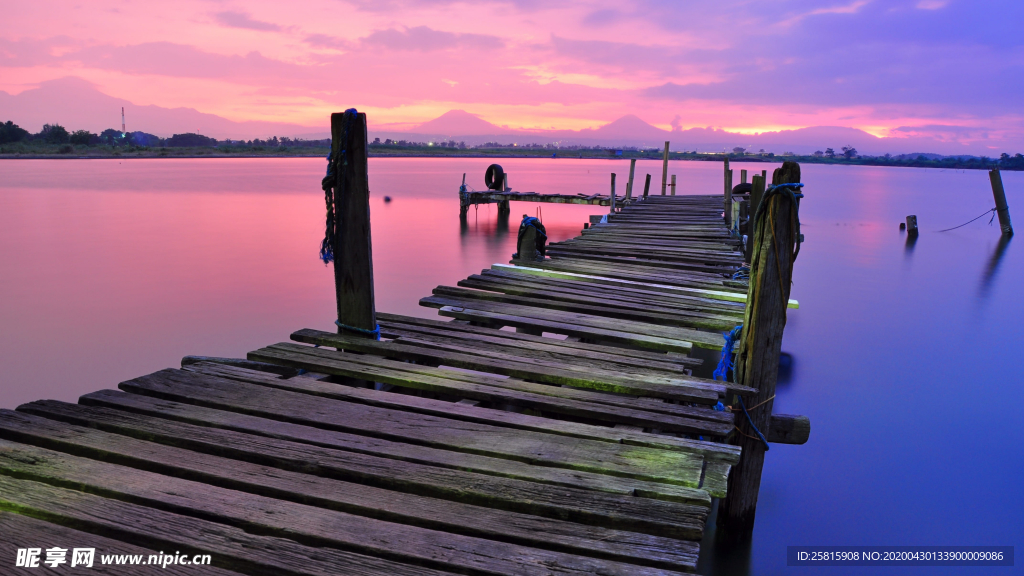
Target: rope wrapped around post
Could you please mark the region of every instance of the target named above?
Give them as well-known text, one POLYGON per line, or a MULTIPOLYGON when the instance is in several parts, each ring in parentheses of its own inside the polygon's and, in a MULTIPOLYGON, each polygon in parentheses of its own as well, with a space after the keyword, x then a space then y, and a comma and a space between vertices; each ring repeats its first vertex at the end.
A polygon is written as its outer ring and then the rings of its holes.
MULTIPOLYGON (((327 265, 335 260, 334 250, 338 233, 336 218, 336 199, 344 196, 344 188, 338 185, 339 181, 337 177, 339 159, 342 167, 348 164, 349 159, 345 149, 340 149, 338 157, 334 157, 333 151, 327 155, 328 164, 325 176, 322 180, 322 188, 325 194, 326 216, 325 234, 320 247, 319 258, 327 265)), ((348 120, 345 127, 345 136, 349 131, 357 113, 356 108, 346 110, 348 120)), ((348 140, 343 137, 342 142, 348 140)))

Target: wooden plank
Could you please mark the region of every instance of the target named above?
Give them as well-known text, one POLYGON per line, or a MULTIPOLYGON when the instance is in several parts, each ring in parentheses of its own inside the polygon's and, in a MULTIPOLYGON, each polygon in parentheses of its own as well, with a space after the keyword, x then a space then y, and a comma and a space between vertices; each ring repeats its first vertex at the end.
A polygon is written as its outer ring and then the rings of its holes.
MULTIPOLYGON (((53 484, 74 485, 118 499, 191 516, 199 516, 258 533, 287 537, 307 546, 324 546, 413 565, 472 574, 516 574, 549 576, 555 566, 558 574, 581 575, 599 572, 607 574, 661 574, 659 569, 545 550, 389 522, 237 491, 5 441, 0 441, 0 468, 8 474, 53 484)), ((5 495, 0 498, 20 500, 18 496, 5 495)))
MULTIPOLYGON (((434 467, 458 470, 554 486, 596 491, 620 495, 641 495, 655 499, 707 507, 711 502, 703 490, 660 483, 653 483, 592 473, 536 466, 509 460, 432 448, 337 431, 327 430, 236 413, 108 390, 82 396, 87 405, 113 411, 90 413, 90 425, 114 432, 133 435, 143 439, 153 439, 146 430, 148 425, 164 431, 169 422, 164 420, 211 428, 220 428, 235 432, 414 463, 434 467), (143 415, 144 419, 139 421, 133 414, 143 415)), ((19 410, 35 413, 39 405, 54 401, 43 401, 21 406, 19 410)), ((180 436, 191 428, 166 428, 168 437, 180 436)), ((47 403, 45 416, 55 418, 55 408, 47 403)), ((416 488, 420 494, 429 488, 416 488)), ((541 490, 552 491, 549 486, 541 490)))
POLYGON ((708 491, 709 495, 716 498, 725 498, 727 494, 727 488, 729 473, 731 468, 729 464, 722 462, 713 462, 709 461, 706 466, 702 483, 702 488, 708 491))
MULTIPOLYGON (((444 576, 452 573, 317 545, 312 546, 300 544, 287 537, 256 535, 239 528, 141 505, 39 482, 0 475, 0 509, 16 509, 20 513, 145 548, 151 551, 172 550, 193 554, 209 554, 215 568, 233 570, 243 573, 324 576, 337 576, 338 566, 345 566, 345 576, 444 576)), ((22 456, 30 463, 37 453, 28 453, 29 447, 18 450, 4 446, 0 451, 0 457, 9 462, 13 456, 22 456)), ((195 567, 183 573, 198 574, 195 567)), ((139 574, 139 568, 133 568, 128 574, 139 574)))
MULTIPOLYGON (((679 355, 671 357, 662 353, 660 360, 634 356, 634 350, 617 349, 615 353, 565 347, 515 340, 494 336, 454 331, 437 328, 403 324, 384 323, 382 327, 382 336, 403 343, 431 347, 434 342, 460 346, 461 352, 486 356, 493 352, 554 362, 564 366, 572 364, 587 366, 600 371, 626 372, 643 376, 670 377, 683 373, 687 367, 699 365, 701 360, 679 355)), ((549 341, 563 341, 553 338, 543 338, 549 341)), ((510 333, 493 329, 488 329, 493 332, 510 333)))
MULTIPOLYGON (((420 300, 420 305, 437 308, 466 308, 508 316, 528 318, 543 322, 545 331, 554 332, 558 330, 546 330, 547 325, 571 326, 575 336, 588 337, 583 333, 619 333, 623 336, 615 336, 617 340, 628 344, 627 334, 637 335, 628 339, 637 340, 636 336, 647 336, 668 341, 688 342, 699 347, 721 350, 725 340, 719 332, 709 332, 683 326, 656 324, 645 321, 606 317, 600 307, 575 306, 588 312, 553 309, 541 300, 522 299, 520 304, 477 298, 456 289, 448 289, 449 293, 425 297, 420 300)), ((726 323, 730 330, 734 323, 726 323)), ((513 297, 507 300, 517 300, 513 297)))
MULTIPOLYGON (((16 412, 0 411, 0 433, 4 438, 49 449, 212 485, 403 524, 558 551, 637 564, 684 570, 690 565, 694 546, 687 542, 588 526, 403 493, 213 456, 88 428, 89 416, 96 408, 64 404, 57 407, 56 415, 61 421, 16 412), (80 422, 83 426, 66 424, 72 420, 80 422)), ((50 416, 43 406, 36 406, 34 412, 50 416)))
MULTIPOLYGON (((140 571, 139 565, 149 566, 149 555, 159 556, 157 551, 141 547, 12 512, 0 511, 0 532, 4 537, 4 546, 0 547, 0 565, 6 569, 16 567, 18 549, 42 548, 37 567, 25 569, 35 573, 51 575, 66 573, 69 569, 104 576, 126 576, 137 575, 140 571), (62 564, 53 569, 44 563, 47 558, 45 550, 50 547, 64 548, 66 553, 62 564), (74 559, 75 548, 93 548, 93 557, 90 564, 83 559, 74 559), (104 563, 104 557, 111 557, 108 563, 104 563)), ((159 567, 159 573, 174 576, 195 576, 200 569, 203 575, 218 576, 237 576, 238 573, 203 564, 205 560, 187 552, 185 560, 190 565, 172 564, 159 567), (193 560, 201 564, 201 569, 192 564, 193 560)), ((175 560, 175 556, 171 553, 170 560, 175 560)), ((182 550, 179 544, 176 551, 182 550)), ((25 573, 19 571, 9 573, 25 573)))
POLYGON ((572 365, 566 365, 560 368, 548 366, 541 362, 515 358, 505 359, 449 352, 442 350, 405 345, 400 340, 389 342, 367 342, 312 329, 303 329, 292 334, 292 339, 299 342, 412 361, 438 364, 505 375, 545 383, 573 386, 623 394, 638 395, 709 404, 716 404, 718 396, 726 393, 751 394, 751 389, 731 383, 680 375, 673 378, 640 380, 626 373, 587 371, 572 365))
MULTIPOLYGON (((553 415, 563 415, 603 422, 629 424, 655 428, 667 431, 725 436, 733 429, 733 422, 711 421, 687 416, 658 413, 620 405, 615 406, 567 397, 559 392, 564 388, 515 380, 509 381, 498 378, 490 378, 375 358, 371 356, 339 352, 289 344, 261 348, 254 355, 287 365, 345 377, 506 405, 512 405, 553 415)), ((308 392, 344 400, 362 396, 360 389, 326 383, 305 383, 300 387, 292 380, 276 380, 278 388, 308 392)), ((437 402, 437 408, 429 409, 430 413, 451 417, 451 402, 437 402)), ((705 408, 706 413, 714 412, 705 408)))
MULTIPOLYGON (((267 347, 284 362, 313 366, 336 366, 335 375, 369 381, 386 382, 395 386, 434 391, 452 396, 462 396, 488 402, 498 402, 525 406, 529 403, 544 400, 524 396, 524 404, 502 390, 490 390, 496 388, 542 396, 606 406, 601 410, 626 413, 633 411, 654 412, 684 418, 693 418, 731 426, 725 432, 731 431, 732 419, 730 415, 702 406, 681 405, 656 399, 544 384, 472 371, 457 370, 442 366, 435 367, 387 359, 365 354, 353 354, 304 346, 285 345, 267 347), (479 387, 479 392, 473 392, 465 383, 479 387), (422 380, 422 383, 409 381, 413 379, 422 380), (313 360, 298 356, 312 356, 313 360)), ((439 415, 450 413, 450 403, 442 402, 435 406, 416 406, 418 411, 430 411, 439 415)), ((291 387, 290 380, 267 378, 257 382, 280 387, 291 387)), ((396 406, 414 401, 388 398, 379 401, 375 397, 364 401, 389 402, 396 406)), ((560 413, 556 405, 534 404, 535 409, 560 413)), ((343 392, 347 398, 353 399, 366 394, 362 389, 343 392)), ((613 423, 619 416, 601 413, 599 418, 613 423)), ((450 417, 463 418, 460 414, 451 413, 450 417)), ((651 416, 648 414, 637 414, 637 418, 651 416)), ((715 426, 716 434, 721 430, 715 426)))
MULTIPOLYGON (((568 299, 526 296, 515 294, 487 292, 439 286, 432 291, 435 296, 481 300, 536 307, 602 316, 607 317, 663 325, 714 330, 730 330, 736 323, 735 319, 718 317, 707 314, 654 309, 625 302, 611 302, 602 306, 596 303, 601 301, 596 298, 579 297, 568 299)), ((458 282, 459 286, 474 288, 479 287, 486 290, 487 286, 465 280, 458 282)), ((547 296, 545 293, 537 296, 547 296)))
MULTIPOLYGON (((535 465, 586 471, 622 477, 694 487, 698 484, 702 457, 697 454, 618 445, 586 439, 507 428, 343 401, 176 370, 165 370, 122 383, 120 387, 126 391, 235 411, 307 425, 427 446, 514 460, 535 465)), ((316 386, 318 381, 303 380, 302 386, 316 386)), ((465 410, 479 411, 473 407, 461 407, 465 410)))
MULTIPOLYGON (((704 458, 734 463, 739 460, 739 450, 731 445, 660 434, 636 434, 622 430, 543 418, 511 412, 489 411, 484 414, 464 413, 461 417, 474 421, 486 418, 486 422, 495 425, 633 446, 639 446, 701 454, 704 458)), ((204 421, 204 425, 219 426, 235 429, 235 421, 248 423, 251 417, 241 414, 216 410, 208 411, 198 406, 153 400, 132 394, 122 394, 117 391, 103 390, 80 398, 81 403, 109 406, 138 412, 190 421, 191 416, 182 415, 168 408, 174 415, 169 417, 159 410, 154 411, 152 404, 180 408, 190 415, 195 411, 201 411, 210 421, 204 421)), ((317 434, 342 438, 340 447, 347 449, 362 442, 368 442, 383 454, 394 454, 393 458, 416 459, 399 446, 386 440, 306 427, 283 422, 272 425, 270 420, 255 418, 263 427, 287 430, 289 440, 318 442, 314 440, 304 440, 301 434, 319 430, 317 434)), ((436 465, 446 466, 449 461, 438 454, 460 455, 453 466, 465 466, 463 459, 469 459, 469 455, 449 451, 435 452, 427 447, 417 446, 411 453, 425 458, 430 455, 436 465)), ((529 472, 534 476, 523 476, 534 481, 557 483, 562 480, 561 470, 554 468, 528 467, 529 472)), ((515 461, 478 456, 471 459, 481 472, 501 475, 511 474, 506 466, 491 467, 490 463, 515 461)), ((216 372, 211 374, 225 378, 246 381, 258 381, 257 373, 251 372, 246 376, 216 372)), ((594 489, 615 490, 615 478, 598 475, 607 479, 607 485, 595 484, 594 489)), ((264 430, 258 427, 245 427, 247 433, 264 434, 264 430)), ((588 478, 585 474, 575 471, 571 477, 588 478)), ((667 494, 664 499, 673 500, 674 496, 667 494)), ((204 366, 203 371, 215 369, 204 366)), ((215 367, 226 370, 231 367, 215 367)))
MULTIPOLYGON (((223 430, 152 418, 140 418, 114 410, 107 414, 90 412, 84 420, 64 410, 61 418, 87 422, 89 426, 109 432, 207 454, 285 470, 443 500, 614 529, 690 539, 697 534, 707 513, 707 507, 566 487, 560 487, 405 462, 223 430)), ((55 412, 51 408, 47 415, 52 417, 55 412)))

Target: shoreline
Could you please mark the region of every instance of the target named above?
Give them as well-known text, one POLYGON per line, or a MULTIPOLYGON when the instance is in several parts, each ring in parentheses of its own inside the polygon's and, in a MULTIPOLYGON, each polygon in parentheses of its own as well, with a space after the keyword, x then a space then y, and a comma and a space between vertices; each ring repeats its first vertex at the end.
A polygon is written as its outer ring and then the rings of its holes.
MULTIPOLYGON (((721 162, 727 159, 731 162, 776 164, 789 160, 810 164, 827 164, 831 165, 930 168, 936 169, 1024 171, 1024 166, 1005 165, 996 159, 978 160, 966 160, 946 159, 932 160, 886 159, 882 157, 860 157, 852 159, 822 158, 811 156, 743 156, 735 154, 699 154, 672 152, 668 159, 674 161, 721 162)), ((0 153, 0 160, 106 160, 169 159, 220 159, 293 158, 325 158, 329 149, 315 149, 317 153, 194 153, 171 154, 166 150, 138 150, 123 154, 97 154, 79 155, 71 153, 0 153)), ((580 151, 553 156, 546 151, 534 151, 515 153, 487 153, 463 151, 456 152, 428 153, 418 150, 409 150, 381 153, 371 148, 369 158, 468 158, 519 159, 526 158, 556 160, 628 160, 632 159, 662 161, 662 156, 636 152, 613 156, 604 151, 580 151)))

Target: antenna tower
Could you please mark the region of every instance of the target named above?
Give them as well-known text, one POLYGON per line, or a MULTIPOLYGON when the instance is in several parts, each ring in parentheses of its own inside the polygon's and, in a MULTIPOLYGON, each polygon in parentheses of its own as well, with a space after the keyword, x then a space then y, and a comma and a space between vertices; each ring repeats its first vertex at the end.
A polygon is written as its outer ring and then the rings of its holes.
POLYGON ((122 134, 126 134, 125 125, 125 118, 124 107, 122 107, 122 134))

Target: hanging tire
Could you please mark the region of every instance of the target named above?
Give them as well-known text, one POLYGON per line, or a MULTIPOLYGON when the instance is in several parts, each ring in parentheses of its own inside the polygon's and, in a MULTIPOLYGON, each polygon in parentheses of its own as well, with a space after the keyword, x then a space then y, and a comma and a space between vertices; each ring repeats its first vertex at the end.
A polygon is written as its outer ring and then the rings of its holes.
POLYGON ((485 184, 488 189, 493 190, 504 190, 504 173, 502 167, 496 164, 492 164, 487 169, 485 173, 485 184))
POLYGON ((750 194, 752 190, 752 183, 742 183, 735 186, 732 191, 732 195, 743 195, 750 194))

